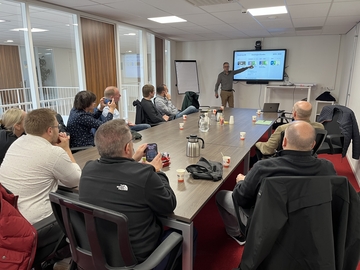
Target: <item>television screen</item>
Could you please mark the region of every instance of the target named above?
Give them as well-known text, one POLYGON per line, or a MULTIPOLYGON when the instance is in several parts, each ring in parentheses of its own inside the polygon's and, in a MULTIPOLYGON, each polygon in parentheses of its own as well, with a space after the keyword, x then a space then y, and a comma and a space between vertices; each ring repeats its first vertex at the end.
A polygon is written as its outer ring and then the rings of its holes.
POLYGON ((284 81, 284 73, 286 58, 287 49, 274 49, 272 50, 238 50, 234 51, 233 58, 233 66, 235 70, 252 65, 255 67, 252 69, 248 69, 241 73, 234 75, 234 81, 246 81, 249 83, 266 83, 269 81, 284 81))

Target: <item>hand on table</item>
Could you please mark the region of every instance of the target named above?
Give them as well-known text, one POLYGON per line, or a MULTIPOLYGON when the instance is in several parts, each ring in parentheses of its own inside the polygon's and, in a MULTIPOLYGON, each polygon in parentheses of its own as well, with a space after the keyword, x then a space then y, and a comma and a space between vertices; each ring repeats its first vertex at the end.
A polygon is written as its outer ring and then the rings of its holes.
POLYGON ((241 174, 237 174, 239 175, 236 177, 236 182, 237 184, 240 180, 241 181, 245 179, 245 175, 241 174))
POLYGON ((129 121, 128 122, 128 126, 135 126, 135 124, 129 121))
POLYGON ((166 121, 170 120, 169 119, 169 116, 165 115, 163 115, 162 118, 166 121))

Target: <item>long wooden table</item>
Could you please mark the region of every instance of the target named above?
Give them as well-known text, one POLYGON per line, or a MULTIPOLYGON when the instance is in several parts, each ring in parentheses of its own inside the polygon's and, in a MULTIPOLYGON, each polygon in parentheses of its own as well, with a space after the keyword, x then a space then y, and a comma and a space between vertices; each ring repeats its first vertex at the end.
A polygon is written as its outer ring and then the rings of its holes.
MULTIPOLYGON (((235 125, 224 124, 222 127, 218 122, 212 121, 208 132, 200 132, 198 127, 199 113, 188 115, 183 131, 179 129, 179 124, 184 119, 177 119, 143 131, 141 131, 142 137, 140 141, 135 142, 134 148, 143 143, 157 143, 159 152, 169 152, 171 159, 171 165, 162 170, 168 175, 170 185, 176 194, 177 202, 177 206, 173 213, 165 217, 160 218, 165 226, 171 227, 181 230, 183 234, 183 269, 192 269, 193 265, 192 257, 193 245, 193 220, 197 214, 228 177, 237 166, 244 160, 244 173, 248 171, 250 151, 251 147, 259 140, 264 133, 271 129, 271 125, 257 125, 252 122, 252 116, 257 114, 255 109, 235 109, 225 108, 224 115, 225 120, 229 119, 230 115, 234 115, 235 125), (176 169, 184 169, 189 165, 194 164, 198 161, 200 157, 192 158, 186 156, 187 137, 191 134, 197 135, 205 140, 205 148, 200 150, 200 155, 209 160, 222 162, 222 157, 221 152, 225 155, 232 157, 230 167, 223 170, 223 180, 215 182, 206 180, 195 180, 188 174, 182 184, 177 181, 176 169), (246 140, 240 140, 240 131, 246 131, 246 140)), ((88 160, 98 159, 99 155, 95 147, 74 154, 75 159, 80 166, 82 168, 88 160)), ((278 113, 266 113, 256 117, 262 120, 268 120, 273 123, 278 117, 278 113)))

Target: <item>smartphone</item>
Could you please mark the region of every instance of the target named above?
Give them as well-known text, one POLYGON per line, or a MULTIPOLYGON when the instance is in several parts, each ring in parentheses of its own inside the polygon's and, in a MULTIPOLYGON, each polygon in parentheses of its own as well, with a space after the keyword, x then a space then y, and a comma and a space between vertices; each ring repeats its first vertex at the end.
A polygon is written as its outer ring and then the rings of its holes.
POLYGON ((146 159, 149 163, 150 162, 156 157, 158 153, 157 144, 155 143, 148 143, 147 146, 146 151, 145 149, 146 159))
POLYGON ((112 101, 112 99, 109 99, 105 98, 104 101, 105 104, 111 103, 112 101))

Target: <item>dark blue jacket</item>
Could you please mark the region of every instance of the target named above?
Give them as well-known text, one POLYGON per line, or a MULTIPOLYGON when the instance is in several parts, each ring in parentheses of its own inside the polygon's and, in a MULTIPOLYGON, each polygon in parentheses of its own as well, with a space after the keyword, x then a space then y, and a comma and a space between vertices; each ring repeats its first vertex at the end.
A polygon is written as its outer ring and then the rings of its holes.
POLYGON ((355 159, 359 159, 360 155, 360 137, 359 130, 355 115, 352 110, 347 107, 340 105, 328 105, 323 108, 318 118, 318 122, 322 123, 328 121, 332 121, 335 109, 339 109, 341 113, 338 119, 339 126, 341 131, 344 136, 344 145, 342 154, 343 158, 346 154, 351 141, 352 139, 352 157, 355 159))

